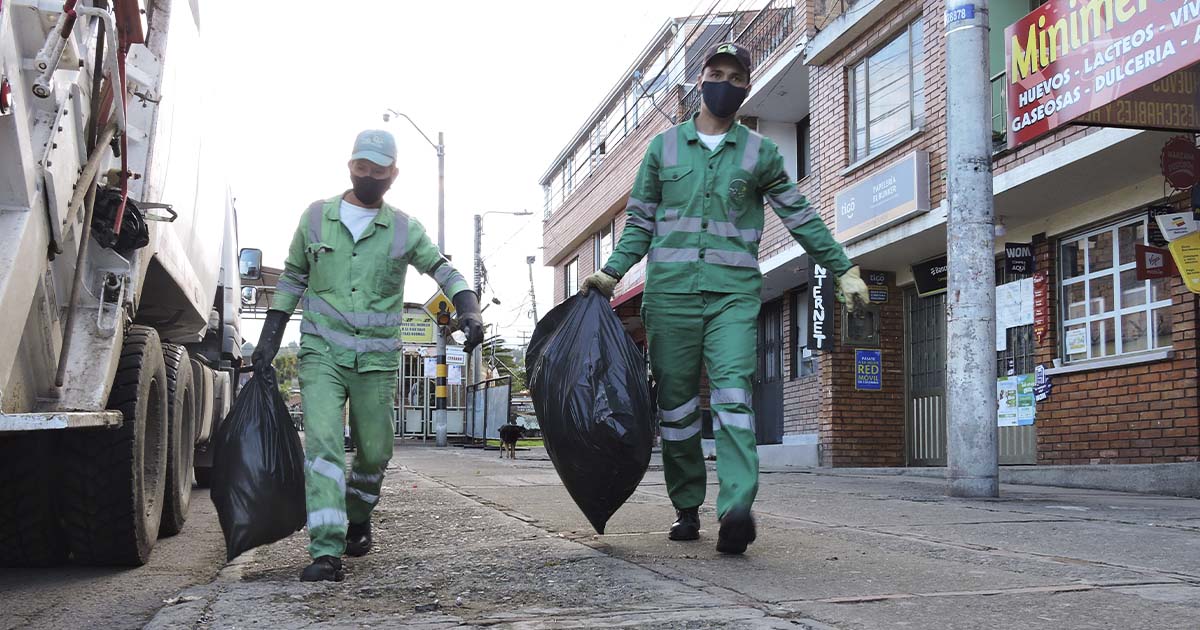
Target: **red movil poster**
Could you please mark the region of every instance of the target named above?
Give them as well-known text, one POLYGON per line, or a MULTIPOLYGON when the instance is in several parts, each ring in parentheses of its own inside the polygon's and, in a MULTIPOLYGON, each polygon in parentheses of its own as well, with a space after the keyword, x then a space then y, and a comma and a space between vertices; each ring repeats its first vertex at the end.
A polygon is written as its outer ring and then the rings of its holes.
POLYGON ((1009 148, 1024 144, 1200 60, 1200 0, 1051 0, 1005 30, 1007 70, 1007 134, 1009 148))

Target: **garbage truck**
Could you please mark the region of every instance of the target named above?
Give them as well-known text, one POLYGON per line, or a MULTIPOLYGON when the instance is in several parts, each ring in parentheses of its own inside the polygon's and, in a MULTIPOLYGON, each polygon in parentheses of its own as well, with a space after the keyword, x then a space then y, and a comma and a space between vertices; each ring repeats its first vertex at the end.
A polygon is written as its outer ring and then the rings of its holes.
POLYGON ((221 148, 208 133, 205 98, 215 95, 204 75, 197 0, 0 0, 0 327, 0 566, 47 566, 67 561, 95 565, 144 565, 158 537, 178 534, 185 525, 194 480, 204 483, 212 459, 206 445, 231 404, 241 363, 240 271, 261 266, 261 251, 238 249, 236 211, 221 169, 221 148))

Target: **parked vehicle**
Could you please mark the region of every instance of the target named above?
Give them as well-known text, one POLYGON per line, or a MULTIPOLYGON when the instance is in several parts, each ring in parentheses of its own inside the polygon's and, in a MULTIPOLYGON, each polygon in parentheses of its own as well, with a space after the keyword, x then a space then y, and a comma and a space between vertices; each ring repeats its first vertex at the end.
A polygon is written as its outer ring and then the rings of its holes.
POLYGON ((157 537, 176 534, 185 526, 193 480, 206 482, 212 455, 205 448, 235 394, 242 338, 239 313, 240 269, 261 268, 261 253, 247 249, 239 266, 236 210, 220 169, 222 149, 205 136, 204 97, 213 91, 202 83, 198 3, 166 0, 111 0, 107 3, 67 0, 65 6, 34 0, 3 0, 0 9, 0 319, 6 331, 0 338, 0 564, 30 566, 51 565, 69 558, 84 564, 145 564, 157 537))

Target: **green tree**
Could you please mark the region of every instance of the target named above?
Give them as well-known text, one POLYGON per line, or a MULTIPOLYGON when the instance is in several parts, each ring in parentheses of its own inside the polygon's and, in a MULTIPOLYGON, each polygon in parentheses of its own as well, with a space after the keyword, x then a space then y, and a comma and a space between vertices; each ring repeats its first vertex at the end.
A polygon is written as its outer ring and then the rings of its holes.
POLYGON ((272 364, 276 371, 277 375, 279 390, 284 399, 288 399, 290 391, 294 386, 295 382, 298 377, 298 352, 290 346, 280 352, 275 358, 272 364))
POLYGON ((513 377, 512 388, 513 393, 526 389, 526 374, 523 360, 518 360, 512 348, 506 346, 503 339, 497 339, 484 345, 482 352, 484 365, 491 366, 501 374, 513 377))

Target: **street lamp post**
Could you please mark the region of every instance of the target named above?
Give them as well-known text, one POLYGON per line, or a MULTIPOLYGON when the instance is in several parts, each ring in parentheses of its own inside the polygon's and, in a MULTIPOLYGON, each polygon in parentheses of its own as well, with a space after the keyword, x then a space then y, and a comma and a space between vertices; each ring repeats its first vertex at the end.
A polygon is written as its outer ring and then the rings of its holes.
MULTIPOLYGON (((475 233, 474 244, 474 289, 482 301, 482 260, 481 255, 482 221, 483 217, 490 214, 500 214, 512 216, 530 216, 534 213, 527 211, 514 212, 502 211, 488 211, 481 214, 476 214, 474 218, 475 233)), ((482 364, 482 344, 472 356, 472 372, 476 383, 481 382, 482 364)))
MULTIPOLYGON (((436 406, 434 414, 436 437, 436 445, 440 447, 447 446, 447 386, 446 341, 448 331, 442 326, 436 338, 437 367, 436 372, 436 406)), ((438 221, 437 240, 439 252, 445 255, 444 194, 444 160, 445 150, 443 133, 439 131, 436 145, 407 114, 388 108, 383 115, 384 122, 388 122, 392 116, 404 117, 435 150, 438 158, 438 221)))

